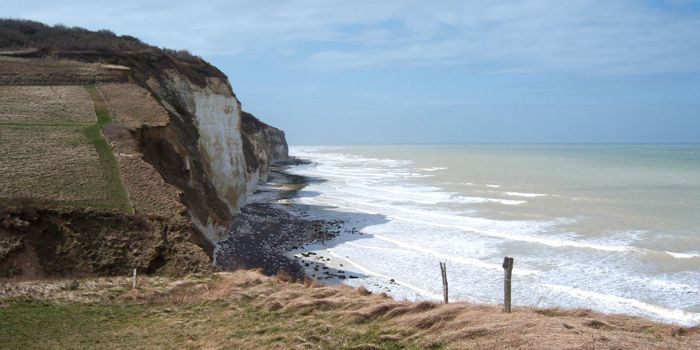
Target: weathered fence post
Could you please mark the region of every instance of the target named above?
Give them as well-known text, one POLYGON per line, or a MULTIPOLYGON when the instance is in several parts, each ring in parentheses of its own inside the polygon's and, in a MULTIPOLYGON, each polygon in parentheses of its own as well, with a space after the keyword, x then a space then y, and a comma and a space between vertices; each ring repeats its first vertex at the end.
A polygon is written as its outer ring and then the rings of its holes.
POLYGON ((448 304, 449 300, 448 299, 448 285, 447 276, 446 263, 440 262, 440 266, 442 278, 443 288, 443 292, 444 304, 448 304))
POLYGON ((136 289, 137 285, 137 269, 134 268, 133 270, 132 285, 132 289, 136 289))
POLYGON ((513 265, 513 258, 505 256, 503 263, 503 266, 505 274, 504 279, 504 310, 507 314, 511 312, 511 281, 513 265))

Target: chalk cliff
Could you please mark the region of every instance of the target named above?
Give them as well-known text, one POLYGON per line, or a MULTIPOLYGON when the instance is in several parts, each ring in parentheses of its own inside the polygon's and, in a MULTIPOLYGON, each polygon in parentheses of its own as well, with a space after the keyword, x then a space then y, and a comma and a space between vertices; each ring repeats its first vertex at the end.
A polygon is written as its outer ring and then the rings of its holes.
POLYGON ((289 157, 284 131, 270 126, 264 123, 248 112, 243 111, 241 114, 241 122, 242 128, 244 157, 247 168, 247 190, 249 193, 255 190, 258 182, 267 180, 269 174, 270 166, 273 162, 287 160, 289 157))
MULTIPOLYGON (((92 84, 96 86, 96 109, 103 102, 114 122, 103 128, 102 133, 114 151, 133 215, 155 216, 160 219, 177 220, 177 227, 193 226, 191 242, 212 255, 214 242, 224 237, 246 200, 246 195, 254 191, 258 183, 266 180, 271 165, 274 161, 287 159, 288 153, 284 132, 268 125, 242 110, 226 76, 219 70, 202 59, 185 52, 162 49, 147 45, 132 37, 115 35, 107 31, 93 32, 78 28, 50 27, 36 22, 1 20, 0 28, 0 86, 19 85, 77 85, 92 84)), ((4 214, 7 222, 27 219, 14 210, 4 214)), ((7 224, 5 229, 21 234, 19 227, 32 226, 30 222, 26 225, 7 224)), ((64 214, 51 212, 56 218, 64 214)))

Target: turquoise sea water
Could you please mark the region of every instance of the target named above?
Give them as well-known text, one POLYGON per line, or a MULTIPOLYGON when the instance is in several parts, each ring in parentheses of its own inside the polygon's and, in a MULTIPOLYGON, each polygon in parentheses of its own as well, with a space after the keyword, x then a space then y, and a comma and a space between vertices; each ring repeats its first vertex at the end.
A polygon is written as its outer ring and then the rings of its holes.
POLYGON ((359 146, 301 146, 292 148, 292 154, 313 161, 313 165, 294 167, 293 172, 326 180, 312 185, 295 202, 324 209, 318 215, 343 217, 364 233, 361 237, 342 235, 331 246, 317 248, 363 277, 347 282, 387 291, 398 298, 419 299, 439 298, 440 291, 438 260, 448 263, 452 299, 498 303, 502 292, 502 258, 507 255, 515 258, 514 302, 520 305, 586 307, 605 312, 623 312, 681 324, 700 324, 700 145, 413 145, 389 146, 363 145, 359 146))

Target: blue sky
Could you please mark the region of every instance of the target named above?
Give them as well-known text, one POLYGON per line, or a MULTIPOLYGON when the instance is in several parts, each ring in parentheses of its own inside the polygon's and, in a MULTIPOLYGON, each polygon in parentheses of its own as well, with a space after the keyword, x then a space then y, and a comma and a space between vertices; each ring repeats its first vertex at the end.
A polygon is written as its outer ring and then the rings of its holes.
POLYGON ((388 143, 655 142, 700 143, 700 0, 608 1, 411 1, 209 1, 205 2, 151 1, 28 1, 2 0, 0 16, 96 29, 109 29, 117 33, 133 35, 158 46, 190 50, 224 70, 244 108, 269 123, 285 130, 291 144, 388 143))

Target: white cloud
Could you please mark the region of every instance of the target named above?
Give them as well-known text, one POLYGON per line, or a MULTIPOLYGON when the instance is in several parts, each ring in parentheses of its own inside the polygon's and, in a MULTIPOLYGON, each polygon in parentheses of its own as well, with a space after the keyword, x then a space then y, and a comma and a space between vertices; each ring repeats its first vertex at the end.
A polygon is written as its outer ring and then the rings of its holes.
POLYGON ((475 71, 502 72, 562 72, 580 74, 621 74, 683 72, 700 72, 700 13, 685 13, 648 7, 639 1, 534 0, 530 1, 370 1, 366 0, 344 1, 212 1, 196 4, 189 2, 156 2, 128 1, 101 3, 76 1, 60 2, 32 2, 11 0, 3 2, 1 13, 6 16, 28 18, 53 23, 84 26, 93 29, 106 28, 140 37, 157 45, 190 49, 198 54, 271 55, 303 62, 307 67, 338 70, 393 66, 460 65, 475 71))

